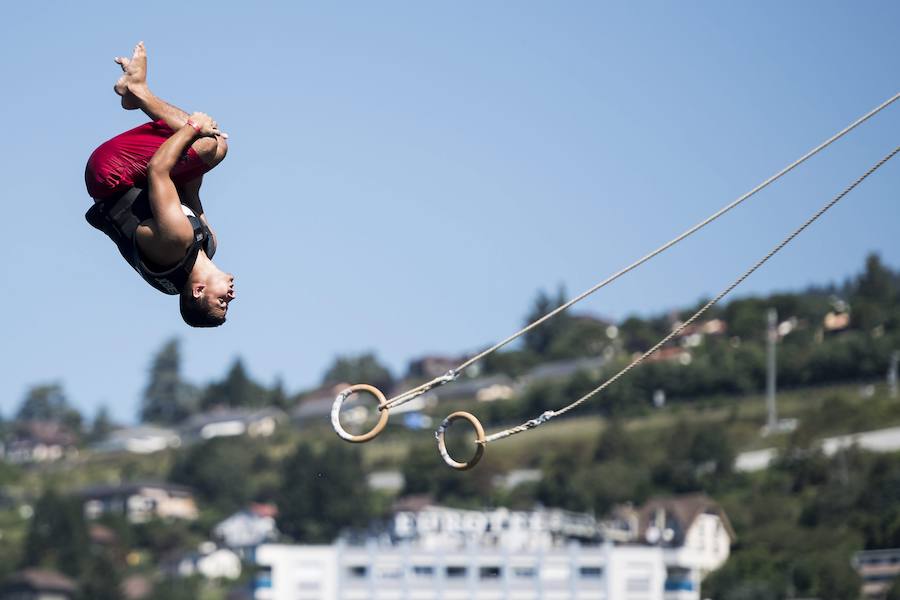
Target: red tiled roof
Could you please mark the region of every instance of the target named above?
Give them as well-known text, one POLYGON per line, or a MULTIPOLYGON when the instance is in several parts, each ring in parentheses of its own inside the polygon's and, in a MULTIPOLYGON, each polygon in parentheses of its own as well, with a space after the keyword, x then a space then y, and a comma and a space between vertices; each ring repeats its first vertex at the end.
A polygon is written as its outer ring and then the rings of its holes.
POLYGON ((270 517, 275 518, 278 514, 278 509, 276 505, 269 503, 251 503, 248 510, 253 514, 259 517, 270 517))

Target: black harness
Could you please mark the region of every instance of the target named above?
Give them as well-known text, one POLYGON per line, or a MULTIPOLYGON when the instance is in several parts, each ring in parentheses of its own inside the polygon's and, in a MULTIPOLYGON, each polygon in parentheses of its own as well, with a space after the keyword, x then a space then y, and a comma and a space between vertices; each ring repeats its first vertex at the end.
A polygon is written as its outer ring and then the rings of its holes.
POLYGON ((186 215, 193 228, 193 241, 182 260, 174 266, 163 268, 148 266, 141 255, 137 243, 136 231, 141 222, 153 217, 149 204, 148 190, 133 187, 122 195, 96 203, 87 211, 85 218, 90 225, 103 232, 115 243, 122 256, 138 273, 143 279, 157 290, 170 295, 178 295, 187 283, 201 247, 208 257, 212 258, 216 250, 216 245, 209 229, 196 216, 186 215))

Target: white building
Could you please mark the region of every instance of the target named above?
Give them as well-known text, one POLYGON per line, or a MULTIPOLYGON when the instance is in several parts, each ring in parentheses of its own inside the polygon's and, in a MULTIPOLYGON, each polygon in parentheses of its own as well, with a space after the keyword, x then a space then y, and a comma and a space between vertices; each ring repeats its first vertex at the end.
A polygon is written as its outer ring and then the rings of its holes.
POLYGON ((591 517, 558 510, 514 511, 466 511, 432 506, 416 511, 398 511, 387 528, 357 545, 344 540, 332 545, 310 546, 267 544, 257 547, 256 560, 259 570, 253 584, 253 597, 258 600, 613 600, 700 600, 699 584, 705 574, 725 562, 732 534, 722 511, 705 496, 659 500, 634 513, 632 542, 618 544, 600 539, 605 526, 591 517))
POLYGON ((165 428, 147 425, 119 429, 110 433, 106 439, 94 446, 94 450, 98 452, 126 452, 138 454, 150 454, 171 448, 178 448, 181 444, 181 439, 175 431, 165 428))
POLYGON ((276 540, 279 535, 275 519, 277 512, 276 506, 267 504, 252 504, 248 507, 235 513, 215 526, 213 530, 213 537, 226 547, 235 551, 240 556, 248 559, 252 557, 256 547, 264 543, 276 540))
POLYGON ((730 554, 730 547, 736 536, 725 513, 714 501, 704 494, 692 494, 682 496, 651 499, 637 511, 639 521, 638 540, 663 548, 665 561, 670 570, 681 570, 684 583, 698 589, 701 580, 710 572, 725 564, 730 554))
POLYGON ((195 415, 188 419, 182 426, 182 432, 184 437, 191 440, 207 440, 219 437, 231 437, 245 435, 252 437, 269 437, 274 433, 279 423, 286 418, 286 414, 275 408, 263 408, 254 410, 246 409, 219 409, 195 415))
POLYGON ((240 557, 233 551, 223 548, 216 548, 214 544, 206 543, 196 552, 185 555, 169 566, 168 570, 171 574, 183 577, 189 577, 195 575, 199 575, 207 579, 225 579, 234 580, 240 578, 242 567, 240 557))
POLYGON ((861 597, 867 600, 879 600, 885 597, 897 578, 900 574, 900 548, 882 549, 859 551, 853 556, 852 563, 862 580, 861 597))
POLYGON ((14 464, 26 464, 52 462, 66 458, 72 458, 78 455, 77 444, 77 438, 72 431, 60 423, 53 421, 45 421, 35 420, 16 424, 10 438, 5 445, 0 446, 3 458, 7 461, 14 464))

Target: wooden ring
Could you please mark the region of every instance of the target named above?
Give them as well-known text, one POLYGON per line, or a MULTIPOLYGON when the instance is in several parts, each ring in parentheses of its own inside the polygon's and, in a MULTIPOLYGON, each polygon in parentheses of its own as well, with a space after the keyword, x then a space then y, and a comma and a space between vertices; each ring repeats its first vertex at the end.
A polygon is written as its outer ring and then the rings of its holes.
POLYGON ((386 425, 389 417, 389 410, 383 407, 388 403, 383 393, 375 387, 367 384, 355 384, 344 390, 336 397, 331 410, 331 421, 334 431, 344 440, 355 443, 367 442, 379 435, 386 425), (356 435, 350 433, 344 429, 340 422, 340 414, 344 401, 355 392, 368 392, 378 400, 379 412, 379 420, 372 429, 364 434, 356 435))
POLYGON ((437 430, 435 434, 438 444, 439 451, 445 463, 449 466, 457 470, 467 470, 473 468, 480 460, 484 453, 486 441, 485 438, 485 432, 479 420, 473 414, 463 411, 459 411, 453 413, 446 417, 437 430), (446 447, 445 436, 446 429, 456 420, 465 420, 471 424, 476 434, 476 450, 474 456, 467 462, 459 462, 454 460, 450 455, 446 447))

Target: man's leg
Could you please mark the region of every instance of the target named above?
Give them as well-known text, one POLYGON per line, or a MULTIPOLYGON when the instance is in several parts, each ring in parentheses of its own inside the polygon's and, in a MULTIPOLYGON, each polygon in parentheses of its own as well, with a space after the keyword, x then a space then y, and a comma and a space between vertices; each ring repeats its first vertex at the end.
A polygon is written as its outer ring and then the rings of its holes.
MULTIPOLYGON (((146 52, 143 42, 139 42, 135 48, 132 58, 118 57, 114 60, 122 67, 123 74, 114 86, 115 92, 122 97, 122 107, 128 110, 140 109, 153 120, 163 120, 174 132, 184 126, 189 117, 185 111, 166 102, 155 96, 150 90, 146 82, 147 62, 146 52)), ((193 142, 192 147, 206 164, 214 167, 223 160, 227 151, 227 143, 223 137, 205 137, 193 142)))

